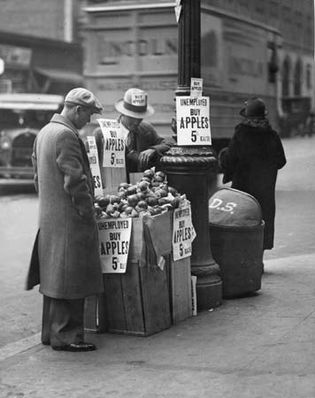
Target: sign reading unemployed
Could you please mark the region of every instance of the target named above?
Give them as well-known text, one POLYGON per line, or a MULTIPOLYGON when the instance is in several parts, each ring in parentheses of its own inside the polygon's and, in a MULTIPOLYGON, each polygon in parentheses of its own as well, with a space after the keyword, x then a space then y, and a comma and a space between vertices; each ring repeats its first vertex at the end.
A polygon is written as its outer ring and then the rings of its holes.
POLYGON ((88 151, 87 152, 88 158, 89 160, 90 168, 93 180, 94 188, 95 195, 101 195, 103 194, 103 190, 101 177, 100 170, 98 154, 95 138, 94 136, 87 136, 88 151))
POLYGON ((107 119, 98 119, 103 135, 104 140, 103 163, 103 167, 125 167, 125 142, 123 132, 120 124, 117 120, 107 119))
POLYGON ((132 225, 132 218, 121 218, 119 219, 114 219, 98 221, 98 230, 100 250, 100 254, 102 269, 102 273, 125 273, 126 271, 131 233, 132 225))
POLYGON ((192 223, 191 216, 191 210, 190 203, 188 202, 183 206, 174 210, 173 219, 173 237, 172 241, 173 257, 174 261, 191 256, 192 252, 192 243, 195 237, 196 237, 196 233, 192 223))
POLYGON ((177 96, 176 101, 177 139, 178 145, 188 146, 197 145, 202 146, 207 145, 211 145, 210 111, 209 97, 197 97, 177 96))

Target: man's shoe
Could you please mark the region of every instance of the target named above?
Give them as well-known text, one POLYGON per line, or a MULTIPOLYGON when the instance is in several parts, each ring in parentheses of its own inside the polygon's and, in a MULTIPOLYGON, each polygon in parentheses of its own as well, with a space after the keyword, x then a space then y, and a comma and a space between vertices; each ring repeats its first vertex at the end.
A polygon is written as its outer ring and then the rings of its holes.
POLYGON ((96 350, 96 346, 94 344, 90 343, 81 342, 79 343, 74 343, 66 345, 51 347, 55 350, 60 351, 77 352, 81 352, 92 351, 96 350))
POLYGON ((42 344, 45 345, 50 345, 50 341, 48 340, 42 340, 42 344))

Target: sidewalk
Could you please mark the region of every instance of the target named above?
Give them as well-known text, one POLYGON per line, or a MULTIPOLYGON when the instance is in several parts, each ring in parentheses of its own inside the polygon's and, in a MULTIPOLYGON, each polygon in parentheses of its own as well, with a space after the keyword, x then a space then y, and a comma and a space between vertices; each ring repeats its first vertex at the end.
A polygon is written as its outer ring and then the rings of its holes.
MULTIPOLYGON (((107 397, 150 398, 184 398, 188 397, 209 398, 315 398, 315 254, 265 261, 265 271, 262 289, 258 294, 246 298, 224 301, 223 305, 213 311, 205 311, 162 332, 149 337, 140 337, 106 334, 99 335, 88 334, 88 340, 97 343, 98 351, 88 353, 56 352, 37 343, 27 350, 2 359, 0 363, 1 380, 0 387, 0 397, 21 398, 103 398, 107 397)), ((40 339, 38 334, 33 341, 40 339)))

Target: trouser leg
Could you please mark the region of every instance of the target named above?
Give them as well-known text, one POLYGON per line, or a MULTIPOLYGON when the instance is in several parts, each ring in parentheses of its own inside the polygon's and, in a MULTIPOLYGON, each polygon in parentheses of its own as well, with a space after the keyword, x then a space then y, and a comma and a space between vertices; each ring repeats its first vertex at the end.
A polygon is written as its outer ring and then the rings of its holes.
POLYGON ((50 298, 44 295, 43 298, 42 322, 41 342, 45 345, 49 345, 50 343, 50 298))
POLYGON ((58 347, 74 343, 76 344, 80 342, 84 341, 84 328, 83 324, 84 314, 84 299, 69 300, 49 298, 50 304, 49 314, 50 336, 50 343, 52 347, 58 347))

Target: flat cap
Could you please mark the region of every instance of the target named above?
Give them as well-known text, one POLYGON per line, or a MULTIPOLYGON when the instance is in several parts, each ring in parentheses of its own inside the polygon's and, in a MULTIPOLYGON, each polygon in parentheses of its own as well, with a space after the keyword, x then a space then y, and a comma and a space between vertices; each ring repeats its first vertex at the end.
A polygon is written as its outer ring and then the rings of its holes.
POLYGON ((75 88, 70 91, 66 96, 65 99, 65 103, 70 103, 79 105, 91 108, 93 109, 93 113, 97 113, 101 114, 103 110, 103 107, 99 100, 98 100, 92 92, 84 88, 78 87, 80 88, 75 88))

